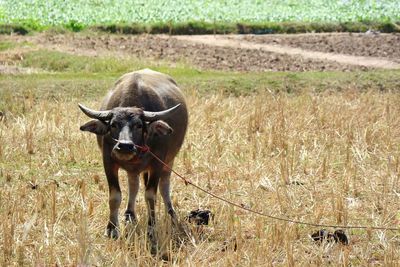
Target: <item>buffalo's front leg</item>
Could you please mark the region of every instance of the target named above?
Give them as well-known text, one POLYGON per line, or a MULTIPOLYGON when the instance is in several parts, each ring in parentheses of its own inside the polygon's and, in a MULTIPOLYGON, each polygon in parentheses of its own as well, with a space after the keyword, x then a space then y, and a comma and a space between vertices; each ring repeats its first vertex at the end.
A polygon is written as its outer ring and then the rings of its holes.
POLYGON ((121 192, 119 184, 118 175, 119 166, 111 161, 112 160, 104 156, 103 159, 105 171, 107 178, 109 189, 109 207, 110 211, 109 220, 106 230, 106 236, 116 239, 119 235, 118 230, 119 223, 118 222, 118 212, 121 202, 121 192))
POLYGON ((136 199, 137 193, 138 195, 139 185, 139 176, 135 173, 128 173, 128 184, 129 196, 127 208, 125 212, 125 221, 128 223, 136 223, 137 221, 135 209, 136 199))
POLYGON ((155 209, 156 197, 157 190, 159 179, 159 173, 151 171, 149 176, 148 172, 144 175, 145 185, 145 196, 148 212, 148 229, 147 233, 151 246, 151 253, 154 254, 157 252, 157 241, 155 225, 156 225, 155 209))

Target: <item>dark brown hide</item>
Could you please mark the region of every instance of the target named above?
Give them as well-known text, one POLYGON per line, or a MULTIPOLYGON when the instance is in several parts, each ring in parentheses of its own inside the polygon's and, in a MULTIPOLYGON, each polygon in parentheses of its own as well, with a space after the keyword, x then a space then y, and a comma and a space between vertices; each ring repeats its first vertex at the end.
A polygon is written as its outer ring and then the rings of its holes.
MULTIPOLYGON (((144 173, 145 195, 149 217, 148 221, 149 227, 148 232, 154 253, 156 241, 154 232, 155 218, 155 203, 157 188, 159 188, 168 212, 172 217, 173 221, 176 221, 176 216, 171 203, 169 189, 170 171, 164 167, 148 153, 142 153, 135 151, 129 152, 131 141, 135 145, 148 145, 151 151, 171 167, 174 159, 183 142, 188 123, 188 113, 183 95, 172 78, 166 75, 147 69, 124 74, 115 84, 114 88, 107 94, 101 106, 102 114, 99 118, 92 120, 81 126, 81 130, 96 133, 98 143, 102 152, 104 167, 109 186, 110 197, 109 201, 110 209, 110 218, 107 227, 107 235, 111 237, 118 237, 118 211, 121 201, 121 192, 118 177, 118 171, 121 167, 128 172, 129 196, 128 206, 125 213, 126 221, 136 221, 135 202, 139 184, 139 174, 144 173), (163 111, 178 105, 181 105, 160 120, 152 121, 153 112, 163 111), (134 155, 125 157, 120 156, 119 150, 125 149, 129 147, 127 155, 134 155), (120 142, 123 149, 117 148, 116 142, 120 142)), ((82 111, 92 118, 96 118, 96 111, 92 111, 81 106, 82 111)))

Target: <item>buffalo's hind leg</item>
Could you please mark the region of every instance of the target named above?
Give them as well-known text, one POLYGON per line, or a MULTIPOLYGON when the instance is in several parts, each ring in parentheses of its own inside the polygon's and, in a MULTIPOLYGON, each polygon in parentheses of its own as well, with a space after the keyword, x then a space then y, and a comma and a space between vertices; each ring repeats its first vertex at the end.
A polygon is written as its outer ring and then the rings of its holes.
POLYGON ((163 199, 166 211, 171 217, 172 222, 173 226, 177 226, 178 221, 177 220, 177 216, 172 204, 172 202, 170 196, 170 181, 171 171, 167 170, 164 170, 161 175, 159 183, 159 187, 160 193, 163 199))
POLYGON ((170 163, 168 169, 164 168, 164 169, 160 178, 159 185, 159 187, 160 193, 163 199, 166 211, 170 216, 171 217, 172 227, 178 231, 180 237, 184 236, 183 237, 183 239, 189 239, 194 244, 194 240, 188 228, 183 224, 178 221, 178 217, 173 207, 170 195, 170 180, 172 165, 174 163, 170 163))
MULTIPOLYGON (((151 252, 153 255, 157 253, 157 247, 156 224, 155 207, 156 201, 156 197, 157 189, 159 181, 160 173, 156 171, 152 171, 144 174, 145 192, 145 198, 147 206, 148 212, 148 227, 147 234, 150 242, 151 248, 151 252)), ((157 168, 152 168, 155 169, 157 170, 157 168)))

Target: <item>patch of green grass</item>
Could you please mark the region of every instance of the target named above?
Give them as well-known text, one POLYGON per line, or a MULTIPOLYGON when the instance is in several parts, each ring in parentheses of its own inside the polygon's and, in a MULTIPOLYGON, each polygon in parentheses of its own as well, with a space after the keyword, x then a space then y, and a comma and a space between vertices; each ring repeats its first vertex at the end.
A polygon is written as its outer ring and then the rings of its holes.
POLYGON ((97 73, 119 73, 126 72, 139 67, 142 65, 139 61, 127 60, 122 60, 114 57, 106 58, 97 58, 86 56, 73 55, 56 51, 41 50, 32 52, 26 54, 21 66, 26 67, 39 68, 44 70, 58 72, 74 72, 97 73))
POLYGON ((18 42, 2 41, 0 41, 0 51, 3 51, 11 49, 18 47, 34 47, 35 45, 33 43, 26 41, 16 43, 18 42))
POLYGON ((0 51, 8 50, 9 49, 14 47, 15 45, 15 44, 11 42, 7 42, 1 41, 0 44, 0 51))
MULTIPOLYGON (((197 92, 201 94, 220 92, 227 95, 249 95, 255 92, 261 92, 265 91, 275 94, 283 92, 293 94, 298 94, 306 91, 319 93, 325 91, 344 91, 349 89, 361 91, 375 90, 380 91, 399 91, 399 71, 376 71, 344 73, 340 72, 310 72, 290 73, 280 72, 258 73, 235 73, 215 71, 199 71, 188 68, 169 68, 164 66, 151 69, 171 75, 183 90, 197 92)), ((122 73, 70 73, 39 74, 8 76, 0 76, 0 98, 4 100, 3 104, 15 106, 17 102, 7 101, 5 95, 19 95, 23 97, 30 94, 36 99, 62 99, 66 97, 81 99, 101 99, 122 73)))

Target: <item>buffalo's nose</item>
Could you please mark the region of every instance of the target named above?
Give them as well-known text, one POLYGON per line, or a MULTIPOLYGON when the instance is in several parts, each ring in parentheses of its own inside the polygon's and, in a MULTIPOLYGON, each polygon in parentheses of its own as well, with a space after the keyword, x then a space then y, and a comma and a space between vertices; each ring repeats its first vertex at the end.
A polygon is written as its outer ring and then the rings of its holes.
POLYGON ((136 152, 136 149, 134 143, 130 141, 121 141, 116 144, 116 149, 120 150, 124 152, 136 152))

